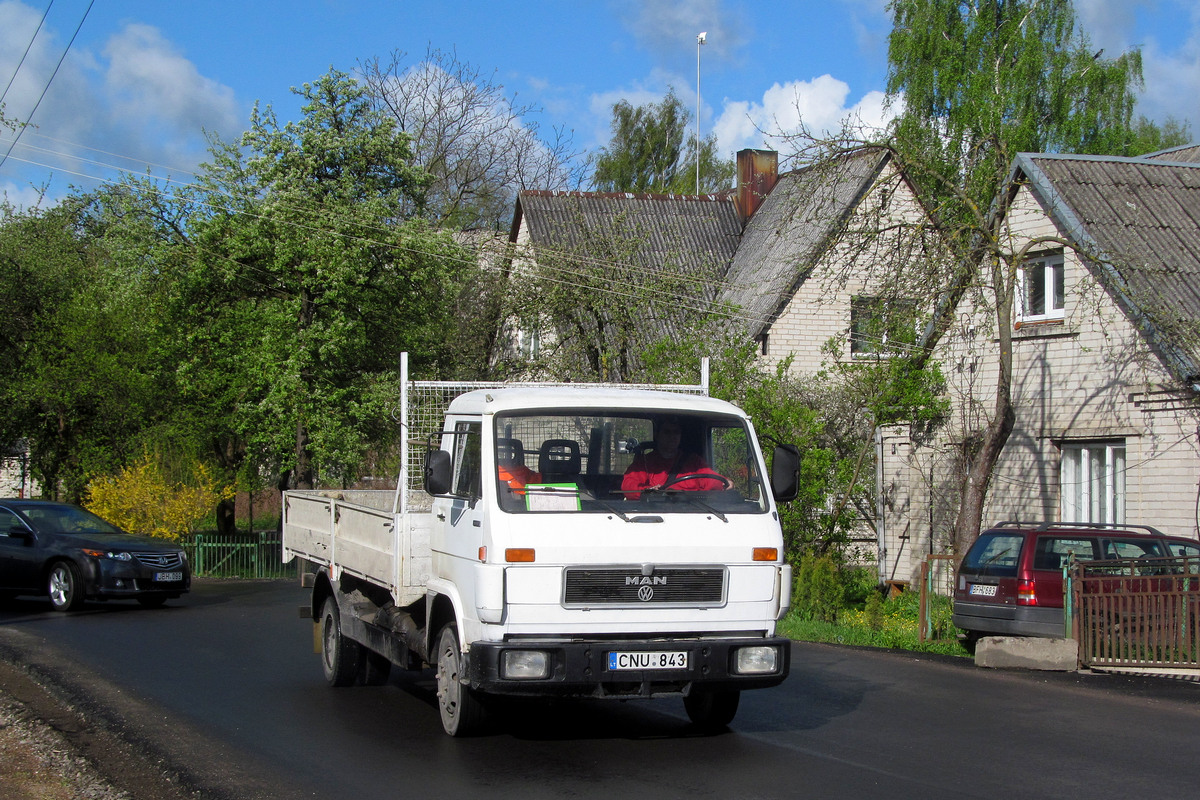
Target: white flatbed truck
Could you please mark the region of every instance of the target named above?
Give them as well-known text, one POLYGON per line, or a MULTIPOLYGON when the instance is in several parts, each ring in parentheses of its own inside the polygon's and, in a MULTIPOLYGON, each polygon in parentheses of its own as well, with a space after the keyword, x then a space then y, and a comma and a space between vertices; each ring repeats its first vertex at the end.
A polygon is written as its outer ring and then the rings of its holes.
POLYGON ((775 686, 788 675, 791 643, 774 632, 789 603, 791 583, 776 502, 795 495, 799 455, 794 447, 777 447, 769 473, 748 416, 733 405, 707 397, 707 364, 699 386, 627 387, 608 385, 493 385, 408 381, 406 359, 402 365, 401 419, 407 442, 395 491, 286 491, 283 510, 284 558, 310 562, 311 609, 325 677, 332 686, 385 683, 393 665, 406 669, 434 668, 442 727, 454 737, 479 729, 489 695, 629 698, 680 695, 691 721, 706 729, 721 729, 734 718, 742 690, 775 686), (639 454, 652 448, 655 426, 669 416, 683 429, 683 446, 721 475, 720 486, 673 474, 654 490, 634 492, 621 488, 624 474, 639 454))

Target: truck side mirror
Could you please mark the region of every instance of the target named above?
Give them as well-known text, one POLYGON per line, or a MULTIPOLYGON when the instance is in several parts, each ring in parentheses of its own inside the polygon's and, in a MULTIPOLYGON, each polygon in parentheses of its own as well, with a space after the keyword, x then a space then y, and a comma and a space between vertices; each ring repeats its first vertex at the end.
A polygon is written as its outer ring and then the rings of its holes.
POLYGON ((800 464, 800 458, 799 449, 793 445, 777 445, 774 450, 771 468, 771 485, 773 496, 777 502, 790 502, 798 495, 798 475, 800 464))
POLYGON ((443 495, 450 492, 452 477, 452 461, 450 452, 438 449, 431 449, 426 452, 423 481, 423 485, 426 492, 432 495, 443 495))

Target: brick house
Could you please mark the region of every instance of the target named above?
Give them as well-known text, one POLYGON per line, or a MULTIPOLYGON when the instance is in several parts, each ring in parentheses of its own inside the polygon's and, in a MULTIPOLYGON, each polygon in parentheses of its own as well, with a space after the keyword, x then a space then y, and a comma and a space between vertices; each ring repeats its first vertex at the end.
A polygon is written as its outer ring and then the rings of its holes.
MULTIPOLYGON (((1200 162, 1200 147, 1192 146, 1139 158, 1020 154, 1011 167, 1012 202, 1004 222, 1003 239, 1010 253, 1029 248, 1018 268, 1012 337, 1014 428, 994 472, 983 524, 1009 519, 1149 524, 1171 535, 1197 537, 1200 500, 1200 162)), ((992 411, 998 366, 996 320, 985 293, 967 292, 960 303, 955 323, 933 353, 943 366, 956 405, 949 426, 935 442, 915 448, 903 442, 897 452, 907 474, 896 478, 910 499, 906 521, 893 514, 893 523, 923 526, 934 533, 933 549, 944 548, 937 531, 949 531, 957 501, 959 446, 970 429, 978 430, 992 411)))

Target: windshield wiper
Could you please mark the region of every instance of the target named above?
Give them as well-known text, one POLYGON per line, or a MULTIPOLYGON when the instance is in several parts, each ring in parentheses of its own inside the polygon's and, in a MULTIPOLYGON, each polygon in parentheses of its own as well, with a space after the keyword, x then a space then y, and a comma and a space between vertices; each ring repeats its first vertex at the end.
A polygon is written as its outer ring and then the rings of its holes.
POLYGON ((629 517, 615 506, 595 495, 590 492, 586 492, 588 499, 595 502, 600 505, 605 509, 616 515, 627 523, 631 521, 629 517))
POLYGON ((1009 554, 1013 549, 1010 547, 996 553, 996 554, 985 560, 980 565, 980 574, 984 575, 988 574, 987 570, 1001 558, 1009 554))

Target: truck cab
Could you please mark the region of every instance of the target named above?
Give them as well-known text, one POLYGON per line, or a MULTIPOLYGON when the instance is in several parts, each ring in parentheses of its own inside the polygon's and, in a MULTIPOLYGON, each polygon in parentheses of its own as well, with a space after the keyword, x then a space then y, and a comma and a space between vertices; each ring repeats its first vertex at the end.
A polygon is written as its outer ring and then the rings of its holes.
POLYGON ((464 688, 456 702, 468 706, 479 693, 620 697, 682 694, 690 716, 707 724, 725 724, 734 716, 739 690, 776 685, 788 675, 789 642, 775 637, 775 623, 787 609, 791 579, 771 485, 749 418, 735 406, 712 398, 620 389, 516 388, 472 391, 453 400, 426 459, 425 488, 433 495, 428 618, 445 618, 457 641, 447 642, 429 626, 435 653, 457 644, 458 651, 445 654, 464 688), (664 426, 679 439, 666 458, 655 437, 664 426))

